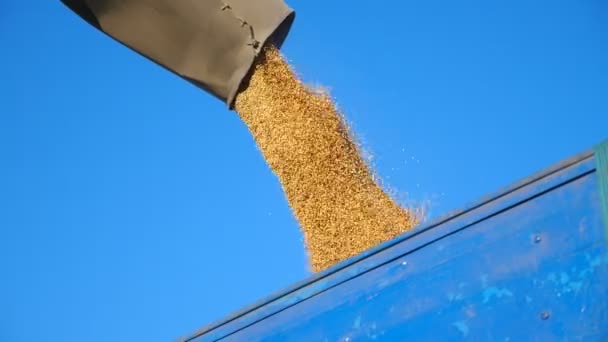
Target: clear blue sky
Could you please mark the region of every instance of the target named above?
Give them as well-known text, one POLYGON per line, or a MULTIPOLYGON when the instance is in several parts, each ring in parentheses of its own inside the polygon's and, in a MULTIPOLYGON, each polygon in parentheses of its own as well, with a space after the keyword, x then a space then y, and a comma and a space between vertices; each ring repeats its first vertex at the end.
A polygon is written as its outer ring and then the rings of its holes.
MULTIPOLYGON (((265 164, 244 125, 217 100, 98 33, 56 1, 0 0, 0 341, 170 341, 309 275, 301 238, 278 183, 265 164)), ((375 166, 388 185, 412 202, 430 201, 432 217, 444 213, 583 150, 608 137, 608 4, 605 0, 425 1, 345 1, 291 0, 299 14, 284 50, 307 81, 329 86, 366 147, 374 156, 375 166)))

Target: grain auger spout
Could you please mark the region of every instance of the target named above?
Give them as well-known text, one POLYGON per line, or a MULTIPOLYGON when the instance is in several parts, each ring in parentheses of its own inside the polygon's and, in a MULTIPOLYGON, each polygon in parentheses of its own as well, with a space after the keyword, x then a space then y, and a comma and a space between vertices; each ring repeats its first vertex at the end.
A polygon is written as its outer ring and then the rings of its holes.
POLYGON ((62 2, 90 24, 119 42, 199 87, 225 102, 231 107, 242 82, 246 77, 262 47, 268 43, 280 48, 287 36, 296 13, 281 0, 209 0, 195 1, 173 0, 62 0, 62 2))

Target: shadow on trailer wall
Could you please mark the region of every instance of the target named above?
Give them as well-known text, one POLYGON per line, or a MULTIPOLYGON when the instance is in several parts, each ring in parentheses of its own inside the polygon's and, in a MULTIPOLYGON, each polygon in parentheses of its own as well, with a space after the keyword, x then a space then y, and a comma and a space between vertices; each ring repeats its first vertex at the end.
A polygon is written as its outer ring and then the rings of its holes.
POLYGON ((452 214, 377 247, 246 308, 181 340, 192 342, 215 341, 366 341, 371 340, 394 341, 413 339, 417 341, 472 340, 512 341, 538 340, 543 341, 572 339, 597 341, 608 339, 608 141, 593 150, 574 157, 452 214))

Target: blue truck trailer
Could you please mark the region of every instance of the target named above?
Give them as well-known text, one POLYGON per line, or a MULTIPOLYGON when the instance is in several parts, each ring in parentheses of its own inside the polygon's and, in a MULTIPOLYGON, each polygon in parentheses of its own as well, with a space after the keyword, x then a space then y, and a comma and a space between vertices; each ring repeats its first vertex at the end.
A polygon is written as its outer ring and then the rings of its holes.
POLYGON ((203 328, 189 337, 180 339, 187 342, 226 341, 438 341, 461 340, 486 341, 608 341, 608 141, 591 150, 573 157, 468 206, 363 253, 203 328))

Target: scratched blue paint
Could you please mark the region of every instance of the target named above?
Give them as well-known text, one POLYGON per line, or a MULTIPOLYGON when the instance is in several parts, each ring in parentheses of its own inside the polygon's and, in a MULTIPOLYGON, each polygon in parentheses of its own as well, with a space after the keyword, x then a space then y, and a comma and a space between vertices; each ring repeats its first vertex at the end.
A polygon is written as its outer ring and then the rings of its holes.
POLYGON ((582 288, 583 284, 583 282, 579 281, 573 281, 568 283, 568 289, 576 293, 582 288))
POLYGON ((290 340, 319 341, 420 340, 425 341, 448 340, 560 340, 573 336, 581 340, 607 340, 608 333, 608 251, 605 239, 599 190, 600 178, 592 155, 585 153, 551 168, 470 206, 390 241, 269 297, 203 329, 186 340, 191 342, 214 341, 279 341, 290 340), (547 319, 541 319, 543 312, 549 312, 547 319))
POLYGON ((461 300, 463 299, 463 295, 461 294, 448 293, 448 299, 451 301, 456 301, 461 300))
POLYGON ((486 304, 493 298, 500 299, 505 296, 513 296, 513 294, 510 290, 506 289, 502 289, 495 286, 484 289, 482 294, 483 296, 483 303, 486 304))
POLYGON ((459 322, 455 322, 452 324, 461 334, 462 332, 462 337, 467 337, 469 332, 469 328, 465 321, 457 321, 459 322))

